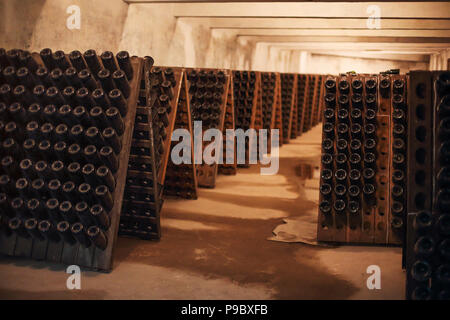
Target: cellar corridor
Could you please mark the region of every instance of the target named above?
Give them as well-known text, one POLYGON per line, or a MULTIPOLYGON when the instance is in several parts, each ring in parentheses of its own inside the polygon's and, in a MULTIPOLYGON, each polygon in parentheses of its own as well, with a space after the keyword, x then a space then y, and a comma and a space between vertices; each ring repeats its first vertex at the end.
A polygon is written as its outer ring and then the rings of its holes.
POLYGON ((161 215, 161 221, 163 236, 159 242, 152 242, 118 237, 116 250, 114 272, 107 274, 87 271, 82 273, 81 290, 67 290, 65 267, 58 264, 6 257, 0 261, 0 274, 8 274, 0 280, 0 299, 182 299, 187 296, 193 299, 404 299, 404 273, 401 268, 401 248, 377 246, 370 247, 356 246, 346 246, 329 248, 300 243, 292 243, 268 240, 273 237, 272 231, 284 223, 282 219, 294 220, 311 212, 311 217, 317 217, 318 191, 318 178, 314 171, 320 160, 320 125, 280 148, 280 172, 275 176, 260 176, 258 166, 253 166, 249 169, 239 169, 239 174, 234 176, 219 175, 216 189, 199 189, 199 199, 194 201, 178 200, 166 200, 161 215), (368 290, 366 283, 368 276, 366 270, 369 265, 378 265, 381 270, 381 290, 368 290))

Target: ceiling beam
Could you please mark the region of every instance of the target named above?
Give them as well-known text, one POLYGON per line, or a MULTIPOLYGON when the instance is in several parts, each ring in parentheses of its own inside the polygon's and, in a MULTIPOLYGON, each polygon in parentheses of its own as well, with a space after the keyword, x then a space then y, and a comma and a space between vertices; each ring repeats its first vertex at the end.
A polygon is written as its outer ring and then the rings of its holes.
MULTIPOLYGON (((204 26, 208 26, 214 28, 260 28, 283 29, 346 29, 354 30, 361 29, 367 30, 367 19, 337 19, 315 18, 284 18, 280 17, 274 18, 268 18, 254 17, 250 18, 230 17, 225 18, 193 17, 182 17, 178 20, 192 24, 200 24, 204 26)), ((382 16, 380 23, 380 30, 450 30, 450 20, 416 19, 384 19, 382 16)))
POLYGON ((431 54, 440 52, 448 48, 447 44, 435 43, 430 43, 426 44, 420 43, 373 43, 361 42, 357 43, 351 42, 326 42, 322 43, 318 42, 287 42, 277 41, 277 39, 271 41, 256 39, 249 39, 248 41, 258 45, 273 46, 277 46, 286 49, 296 49, 308 51, 319 50, 325 50, 330 52, 335 51, 352 51, 389 52, 411 53, 418 54, 431 54))
POLYGON ((371 59, 386 60, 404 61, 425 62, 429 62, 429 55, 423 54, 413 54, 395 53, 387 51, 375 52, 367 52, 363 51, 359 52, 347 51, 333 51, 329 52, 323 51, 310 51, 311 54, 315 54, 335 56, 355 58, 371 59))
POLYGON ((384 30, 370 29, 344 30, 340 29, 336 30, 330 29, 322 30, 324 29, 283 29, 261 28, 241 28, 237 29, 231 28, 222 28, 212 27, 211 30, 215 31, 224 32, 231 35, 232 34, 238 36, 281 36, 327 36, 332 37, 336 36, 351 37, 382 37, 386 38, 389 37, 393 38, 408 37, 432 38, 449 39, 445 37, 450 36, 450 30, 384 30))
MULTIPOLYGON (((249 3, 249 2, 253 3, 255 2, 266 3, 268 2, 273 4, 274 0, 211 0, 153 0, 123 0, 124 2, 129 3, 198 3, 249 3)), ((342 2, 342 0, 283 0, 283 2, 342 2)), ((399 0, 396 2, 418 2, 415 0, 399 0)), ((348 0, 345 2, 362 2, 359 0, 348 0)), ((391 2, 386 0, 382 0, 378 2, 391 2)), ((447 0, 439 0, 435 2, 444 2, 447 0)))
POLYGON ((449 47, 450 41, 450 37, 442 38, 407 37, 390 37, 378 36, 374 37, 360 36, 362 37, 356 36, 302 36, 270 35, 252 35, 242 34, 237 37, 243 40, 269 41, 288 42, 345 42, 349 43, 362 42, 383 44, 384 43, 439 43, 443 44, 443 47, 449 47))
POLYGON ((173 5, 173 12, 176 17, 313 17, 336 18, 359 18, 366 19, 371 15, 367 11, 368 6, 372 4, 379 6, 382 18, 419 18, 450 19, 450 3, 446 2, 407 2, 403 3, 395 2, 334 2, 330 3, 318 2, 305 2, 301 3, 207 3, 180 3, 173 5))

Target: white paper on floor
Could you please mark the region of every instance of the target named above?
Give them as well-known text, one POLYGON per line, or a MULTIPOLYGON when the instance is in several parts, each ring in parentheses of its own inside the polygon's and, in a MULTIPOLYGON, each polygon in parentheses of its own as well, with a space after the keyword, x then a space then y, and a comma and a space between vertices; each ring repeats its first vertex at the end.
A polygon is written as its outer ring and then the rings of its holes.
MULTIPOLYGON (((333 245, 317 241, 317 227, 318 211, 317 206, 307 211, 300 216, 284 218, 283 220, 284 224, 278 225, 273 231, 273 236, 268 238, 267 240, 283 242, 296 242, 325 247, 333 247, 333 245)), ((305 181, 305 193, 306 197, 318 204, 319 185, 318 180, 315 176, 314 179, 309 179, 305 181)))

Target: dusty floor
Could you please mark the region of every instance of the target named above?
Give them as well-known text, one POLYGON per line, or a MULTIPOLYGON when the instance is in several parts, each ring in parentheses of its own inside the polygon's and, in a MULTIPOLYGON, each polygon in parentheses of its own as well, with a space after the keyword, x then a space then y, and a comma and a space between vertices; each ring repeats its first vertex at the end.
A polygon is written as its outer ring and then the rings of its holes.
POLYGON ((280 170, 277 176, 261 176, 258 168, 240 169, 237 176, 219 176, 215 190, 200 189, 199 199, 195 201, 167 200, 162 213, 163 238, 158 242, 150 242, 120 238, 115 256, 115 269, 109 274, 82 272, 82 290, 67 290, 66 285, 67 275, 63 266, 28 260, 0 257, 0 298, 63 299, 282 299, 404 299, 404 274, 401 268, 401 248, 349 246, 327 248, 300 243, 273 241, 268 239, 279 239, 272 232, 276 229, 285 227, 283 220, 290 221, 316 211, 318 185, 313 172, 320 156, 320 126, 280 149, 280 170), (378 265, 381 269, 381 290, 369 290, 365 282, 369 276, 366 272, 368 265, 378 265))

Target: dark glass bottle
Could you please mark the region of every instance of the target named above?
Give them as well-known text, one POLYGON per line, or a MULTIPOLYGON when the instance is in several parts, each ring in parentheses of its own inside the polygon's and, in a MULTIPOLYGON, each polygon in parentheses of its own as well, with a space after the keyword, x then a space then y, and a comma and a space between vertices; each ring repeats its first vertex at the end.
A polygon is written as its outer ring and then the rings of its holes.
POLYGON ((431 236, 420 236, 415 243, 414 247, 414 251, 417 256, 420 257, 425 258, 431 256, 435 251, 435 242, 431 236))
POLYGON ((356 93, 362 93, 363 85, 362 81, 358 79, 353 79, 352 82, 352 90, 353 94, 356 93))
POLYGON ((348 153, 348 145, 347 140, 343 139, 339 139, 336 144, 336 145, 338 152, 343 153, 348 153))
POLYGON ((329 201, 328 200, 324 200, 320 203, 319 207, 320 211, 325 215, 329 215, 331 212, 331 205, 329 201))
POLYGON ((336 156, 335 163, 336 161, 336 166, 338 169, 342 169, 347 170, 348 168, 348 163, 347 159, 348 159, 346 154, 344 153, 338 153, 336 156))
POLYGON ((361 176, 360 170, 354 169, 352 169, 349 174, 350 182, 352 184, 360 186, 361 182, 360 180, 361 176))
POLYGON ((332 188, 330 184, 326 183, 325 183, 320 186, 320 192, 324 197, 328 199, 331 195, 332 188))
POLYGON ((339 81, 339 92, 342 94, 348 94, 350 89, 350 86, 348 81, 344 79, 339 81))
POLYGON ((432 275, 432 268, 430 264, 427 261, 423 260, 417 260, 412 266, 411 271, 411 275, 413 279, 419 282, 424 282, 430 279, 432 275))
POLYGON ((57 242, 61 241, 61 239, 56 229, 56 226, 49 220, 41 220, 38 225, 38 229, 42 236, 46 239, 52 242, 57 242))
POLYGON ((352 124, 362 124, 362 113, 360 109, 353 109, 350 114, 351 116, 352 124))
POLYGON ((336 81, 333 79, 327 79, 325 83, 325 87, 328 93, 329 92, 335 92, 336 90, 336 81))
POLYGON ((431 213, 427 211, 422 211, 418 213, 415 216, 413 223, 413 228, 418 232, 426 231, 431 229, 433 225, 433 217, 431 213))
POLYGON ((334 209, 336 214, 339 215, 344 213, 345 211, 346 206, 346 202, 342 199, 337 199, 334 203, 334 209))
POLYGON ((376 92, 376 81, 372 79, 368 79, 367 81, 366 79, 365 86, 366 90, 366 94, 368 93, 375 94, 376 92))
POLYGON ((404 80, 400 79, 395 79, 393 83, 393 89, 394 93, 398 94, 402 94, 404 91, 404 89, 405 85, 404 80))
POLYGON ((120 69, 124 71, 129 81, 130 80, 131 80, 133 76, 133 69, 131 64, 131 60, 127 51, 121 51, 117 53, 116 58, 120 69))
POLYGON ((349 189, 348 190, 349 196, 353 198, 358 198, 360 195, 360 188, 356 185, 350 185, 349 189))
POLYGON ((351 135, 352 139, 355 139, 360 140, 362 137, 362 128, 360 124, 358 123, 354 123, 356 124, 352 124, 351 129, 351 135))
POLYGON ((105 250, 107 246, 108 242, 108 240, 105 233, 97 226, 92 226, 87 229, 87 234, 89 238, 96 247, 97 248, 101 250, 105 250))
POLYGON ((65 221, 61 221, 57 223, 57 230, 62 240, 66 243, 70 245, 74 245, 77 241, 73 235, 71 231, 71 227, 69 222, 65 221))
POLYGON ((88 67, 84 58, 80 51, 76 50, 74 50, 69 54, 69 58, 73 67, 79 72, 80 71, 84 69, 88 68, 88 67))
POLYGON ((383 78, 380 82, 379 86, 380 88, 380 93, 383 98, 388 98, 390 94, 390 89, 391 83, 389 78, 383 78))
POLYGON ((97 74, 99 70, 100 70, 102 66, 101 67, 100 61, 97 55, 95 50, 91 49, 90 49, 86 51, 83 56, 89 68, 93 74, 97 74))

